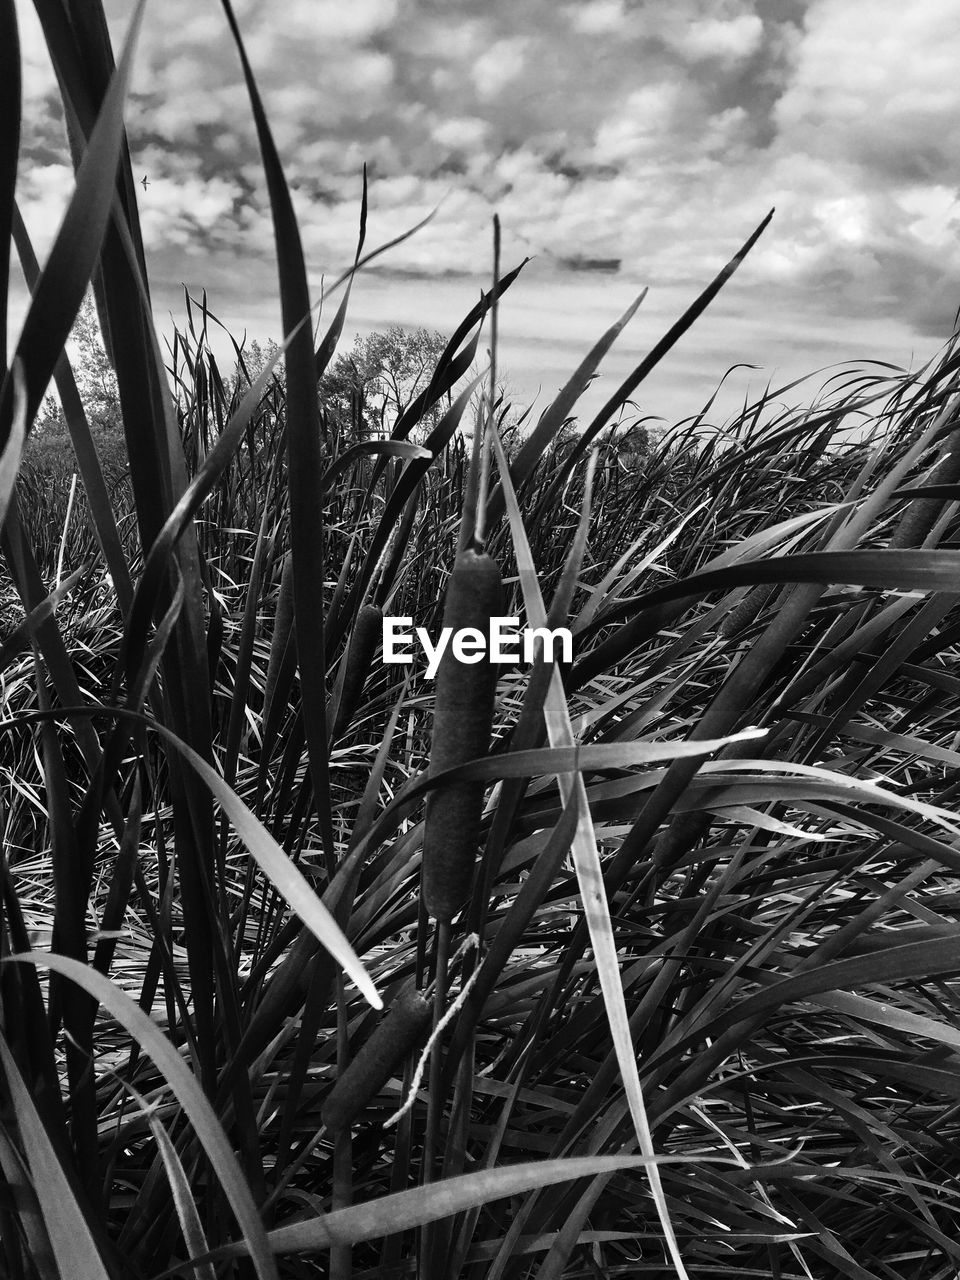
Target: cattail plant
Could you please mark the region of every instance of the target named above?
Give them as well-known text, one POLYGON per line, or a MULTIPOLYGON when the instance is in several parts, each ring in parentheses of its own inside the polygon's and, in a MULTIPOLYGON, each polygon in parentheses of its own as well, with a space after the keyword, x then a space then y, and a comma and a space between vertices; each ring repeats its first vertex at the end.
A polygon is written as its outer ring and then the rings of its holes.
MULTIPOLYGON (((422 891, 427 911, 439 921, 448 922, 461 910, 469 895, 478 844, 485 784, 481 781, 461 780, 443 783, 428 798, 423 844, 422 891)), ((442 656, 437 675, 430 763, 431 773, 440 773, 486 754, 490 742, 498 670, 485 653, 481 662, 466 665, 457 659, 449 645, 442 656)), ((490 619, 503 613, 503 591, 499 567, 489 554, 470 546, 458 554, 450 580, 443 617, 443 626, 452 628, 452 635, 470 627, 488 636, 490 619)))
POLYGON ((328 1129, 335 1132, 347 1128, 414 1051, 424 1043, 430 1030, 433 1006, 417 988, 409 986, 402 990, 387 1013, 383 1016, 336 1083, 324 1102, 321 1111, 321 1119, 328 1129))
POLYGON ((765 606, 777 590, 777 584, 762 584, 746 592, 738 603, 724 618, 718 628, 718 635, 727 642, 738 639, 757 619, 765 606))
POLYGON ((13 238, 33 298, 19 339, 0 328, 0 612, 3 731, 0 735, 0 1278, 192 1276, 297 1280, 302 1275, 459 1277, 629 1275, 679 1276, 659 1264, 647 1177, 619 1072, 632 1051, 678 1243, 703 1276, 856 1274, 906 1280, 960 1275, 956 1100, 960 748, 956 398, 960 389, 960 334, 922 374, 865 372, 795 411, 773 390, 721 427, 712 405, 628 454, 621 422, 646 378, 737 270, 766 220, 587 422, 581 398, 638 302, 597 339, 509 462, 510 483, 487 499, 478 428, 469 473, 457 431, 477 382, 453 401, 491 316, 487 441, 507 408, 498 397, 496 303, 522 265, 495 281, 454 332, 430 379, 385 439, 350 450, 348 423, 317 422, 318 383, 342 334, 347 297, 315 348, 306 269, 289 192, 230 3, 224 4, 247 82, 273 215, 285 340, 282 385, 269 363, 232 391, 207 348, 208 305, 197 302, 167 370, 153 316, 122 109, 139 17, 116 58, 100 0, 35 6, 65 97, 78 179, 42 274, 14 200, 20 150, 16 5, 0 4, 0 254, 13 238), (452 628, 488 634, 522 558, 577 637, 577 661, 545 708, 572 746, 542 747, 543 688, 533 676, 443 654, 436 680, 375 666, 382 608, 436 623, 452 628), (67 331, 94 276, 124 427, 116 477, 71 385, 67 331), (602 902, 614 903, 603 983, 587 925, 575 923, 580 881, 564 860, 572 840, 602 902), (392 1077, 413 1075, 405 1108, 354 1141, 352 1129, 392 1077), (489 753, 497 691, 499 791, 485 830, 483 781, 447 776, 489 753), (56 376, 69 440, 30 435, 50 375, 56 376), (482 840, 477 922, 454 949, 482 840), (370 986, 394 994, 384 1018, 365 1022, 370 986), (361 797, 330 784, 331 768, 367 778, 361 797), (430 757, 426 823, 416 822, 424 758, 430 757), (589 484, 581 462, 595 445, 605 461, 589 484), (583 806, 561 803, 572 770, 583 806), (751 724, 767 737, 728 737, 751 724))
POLYGON ((295 647, 293 575, 292 557, 288 552, 283 559, 277 605, 265 684, 265 708, 271 707, 283 663, 292 659, 295 647))
MULTIPOLYGON (((931 497, 913 498, 906 508, 890 539, 889 545, 891 549, 896 549, 921 546, 930 533, 937 518, 943 509, 945 498, 931 497)), ((956 485, 960 478, 960 441, 955 430, 942 445, 939 458, 925 483, 931 487, 956 485)))
MULTIPOLYGON (((503 614, 503 588, 499 566, 482 547, 490 462, 489 433, 495 430, 493 411, 495 405, 500 228, 497 216, 493 216, 494 252, 489 421, 478 421, 461 524, 460 544, 447 591, 442 625, 454 637, 469 629, 489 638, 491 619, 503 614)), ((448 925, 469 897, 478 843, 485 786, 481 781, 458 781, 444 784, 428 798, 423 845, 422 870, 422 898, 427 910, 441 925, 448 925)), ((465 664, 457 659, 450 644, 441 657, 436 683, 430 769, 434 775, 486 754, 491 733, 498 671, 486 649, 478 662, 465 664)), ((442 938, 440 951, 447 950, 442 938)))
POLYGON ((383 611, 378 605, 366 604, 359 611, 339 668, 334 692, 331 736, 333 740, 339 739, 350 725, 365 685, 382 632, 383 611))

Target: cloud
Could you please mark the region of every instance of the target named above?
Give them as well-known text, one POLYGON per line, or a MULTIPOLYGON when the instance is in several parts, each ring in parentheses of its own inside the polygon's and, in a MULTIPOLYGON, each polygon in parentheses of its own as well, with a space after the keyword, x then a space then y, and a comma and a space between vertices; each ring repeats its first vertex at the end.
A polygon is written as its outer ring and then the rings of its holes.
MULTIPOLYGON (((282 15, 278 13, 274 0, 237 0, 234 6, 238 24, 251 55, 270 47, 272 41, 289 39, 316 48, 333 43, 365 42, 387 30, 396 22, 399 14, 398 0, 352 0, 348 3, 341 3, 337 0, 284 0, 282 15)), ((118 12, 126 0, 106 0, 113 14, 118 12)), ((220 29, 222 34, 226 28, 221 17, 220 29)))
POLYGON ((179 174, 176 180, 158 173, 154 168, 148 187, 140 198, 141 222, 145 243, 148 248, 158 248, 167 240, 199 249, 213 241, 222 244, 234 239, 242 225, 238 207, 239 192, 235 184, 221 178, 205 179, 195 174, 188 177, 179 174))
POLYGON ((69 164, 52 163, 32 166, 28 169, 21 169, 17 190, 17 197, 25 224, 36 254, 42 261, 49 249, 60 226, 75 185, 73 169, 69 164))
POLYGON ((489 130, 488 123, 477 117, 454 117, 450 119, 438 121, 432 128, 432 136, 441 146, 456 150, 468 150, 476 152, 487 137, 489 130))
POLYGON ((616 274, 621 266, 621 258, 607 258, 584 255, 574 255, 569 257, 562 257, 558 259, 562 266, 569 270, 579 272, 607 274, 616 274))
POLYGON ((671 147, 677 112, 682 103, 682 92, 678 84, 662 81, 644 87, 631 93, 620 111, 604 120, 597 131, 592 159, 602 164, 619 165, 626 161, 671 147))
POLYGON ((960 86, 955 73, 954 53, 960 38, 960 15, 928 0, 905 6, 890 0, 870 0, 869 12, 853 11, 840 0, 814 0, 805 13, 802 30, 794 45, 790 78, 772 111, 777 133, 771 150, 772 166, 784 185, 776 203, 790 202, 796 281, 854 314, 877 313, 897 317, 923 335, 947 337, 960 294, 960 158, 952 142, 960 128, 960 86), (871 31, 869 57, 863 57, 864 22, 871 31))
POLYGON ((960 125, 960 81, 956 73, 956 52, 960 44, 960 11, 932 0, 918 0, 906 6, 897 0, 870 0, 868 12, 837 0, 815 0, 806 13, 792 78, 775 107, 775 119, 781 136, 798 146, 854 164, 874 174, 879 181, 896 183, 947 178, 960 183, 960 156, 953 142, 960 125), (864 30, 870 31, 869 55, 864 57, 864 30))
POLYGON ((523 37, 496 41, 484 54, 479 57, 472 68, 471 77, 481 100, 492 98, 499 93, 512 81, 516 80, 525 69, 527 41, 523 37))
POLYGON ((621 0, 592 0, 592 3, 576 4, 568 10, 569 20, 574 31, 587 35, 615 35, 621 30, 626 17, 621 0))
MULTIPOLYGON (((502 216, 505 263, 538 254, 537 289, 552 276, 598 290, 650 288, 679 307, 692 299, 775 203, 775 220, 727 290, 766 312, 773 297, 784 304, 778 325, 851 326, 858 336, 882 320, 884 344, 898 324, 905 343, 947 334, 960 288, 960 151, 960 82, 954 70, 960 15, 940 0, 783 0, 772 6, 749 0, 500 0, 469 6, 445 0, 286 0, 281 18, 273 0, 238 0, 237 13, 292 192, 312 279, 341 271, 352 259, 357 239, 361 166, 369 165, 371 244, 399 234, 444 201, 433 223, 379 264, 369 280, 488 278, 492 213, 502 216)), ((191 0, 166 0, 163 10, 148 10, 127 116, 134 165, 150 173, 151 187, 139 197, 149 254, 169 273, 178 254, 198 270, 235 256, 235 289, 273 273, 273 231, 257 140, 235 50, 220 10, 191 0)), ((29 0, 15 0, 23 21, 26 69, 25 126, 18 189, 39 241, 50 241, 72 184, 62 122, 39 28, 29 0)), ((108 19, 117 38, 129 22, 128 0, 108 0, 108 19)))
POLYGON ((730 19, 706 18, 685 24, 681 33, 671 41, 675 49, 684 56, 695 62, 711 59, 732 63, 748 57, 756 53, 760 47, 763 36, 763 24, 760 17, 753 13, 744 13, 730 19))
POLYGON ((318 37, 322 40, 360 41, 365 40, 389 27, 397 19, 398 9, 397 0, 351 0, 346 4, 339 0, 285 0, 282 21, 278 21, 275 6, 264 2, 260 7, 265 24, 278 26, 294 39, 305 39, 313 43, 318 37))

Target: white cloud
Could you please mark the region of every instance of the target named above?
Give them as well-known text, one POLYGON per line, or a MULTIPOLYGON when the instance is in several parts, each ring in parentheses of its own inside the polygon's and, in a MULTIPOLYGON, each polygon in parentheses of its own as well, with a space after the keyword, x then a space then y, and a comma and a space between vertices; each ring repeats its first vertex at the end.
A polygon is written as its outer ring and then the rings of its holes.
POLYGON ((405 207, 423 202, 424 182, 419 178, 411 174, 378 179, 371 186, 370 195, 377 208, 405 207))
POLYGON ((907 217, 907 226, 909 233, 922 243, 937 248, 952 248, 956 246, 960 229, 960 199, 955 189, 943 184, 935 183, 908 187, 896 196, 897 204, 907 217))
POLYGON ((745 13, 729 19, 707 18, 686 23, 681 32, 671 41, 680 53, 694 61, 717 59, 724 62, 737 62, 757 52, 763 38, 763 23, 758 15, 751 13, 745 13))
POLYGON ((281 29, 285 35, 293 39, 305 39, 314 44, 328 40, 357 41, 366 40, 390 26, 396 20, 398 8, 397 0, 349 0, 348 4, 340 0, 285 0, 282 15, 278 14, 273 0, 265 0, 260 4, 257 16, 262 27, 268 29, 272 26, 281 29))
POLYGON ((953 141, 960 126, 960 81, 956 73, 956 52, 960 45, 960 10, 933 0, 915 0, 909 5, 896 0, 870 0, 869 4, 853 8, 842 0, 817 0, 807 11, 792 80, 776 105, 775 116, 784 143, 854 160, 891 177, 913 181, 940 166, 939 175, 960 179, 960 162, 953 141), (864 48, 864 32, 870 31, 869 50, 864 48))
POLYGON ((42 261, 49 249, 60 226, 75 185, 73 168, 66 164, 46 164, 22 168, 18 177, 17 195, 24 221, 38 257, 42 261))
POLYGON ((489 129, 487 122, 477 117, 453 117, 447 120, 437 122, 432 128, 432 136, 442 146, 454 149, 476 149, 482 144, 488 133, 489 129))
POLYGON ((24 93, 28 98, 45 93, 56 86, 56 80, 50 62, 42 29, 33 6, 20 0, 15 5, 20 45, 24 93))
POLYGON ((861 246, 868 242, 872 228, 873 203, 867 195, 853 194, 814 202, 809 212, 822 229, 825 241, 853 247, 861 246))
MULTIPOLYGON (((541 272, 556 272, 557 259, 621 260, 620 275, 606 277, 607 288, 651 283, 651 293, 688 303, 774 203, 778 216, 721 299, 769 295, 814 328, 816 315, 855 320, 857 335, 867 333, 864 317, 898 317, 904 332, 937 333, 949 320, 948 295, 959 291, 960 85, 955 68, 960 11, 935 0, 803 0, 800 4, 761 5, 758 0, 492 0, 476 6, 430 0, 288 0, 237 1, 238 17, 289 179, 314 282, 349 265, 356 245, 361 164, 370 162, 370 244, 403 231, 450 193, 434 223, 385 258, 383 282, 397 272, 489 274, 490 215, 502 213, 505 262, 536 252, 541 272)), ((252 282, 272 278, 273 231, 249 104, 225 21, 216 4, 166 0, 163 12, 148 12, 127 115, 137 177, 147 169, 152 184, 140 201, 150 260, 177 279, 210 271, 212 284, 245 291, 251 313, 264 303, 252 282)), ((50 165, 63 151, 63 131, 46 98, 53 83, 30 0, 15 0, 25 35, 27 88, 20 196, 41 248, 49 244, 73 184, 69 165, 50 165)), ((129 19, 129 0, 106 0, 113 34, 121 37, 129 19)))
POLYGON ((681 91, 675 83, 663 82, 646 86, 630 94, 621 111, 605 120, 597 131, 593 159, 602 164, 617 164, 652 151, 660 150, 670 146, 673 121, 681 91))
POLYGON ((238 191, 233 184, 220 178, 205 179, 195 174, 173 176, 161 174, 154 165, 150 170, 150 182, 146 190, 137 192, 142 233, 147 251, 159 251, 171 244, 177 244, 185 248, 212 243, 228 244, 237 241, 239 227, 232 210, 238 191))
POLYGON ((471 73, 474 84, 481 99, 492 99, 525 70, 527 39, 516 38, 497 41, 476 60, 471 73))
POLYGON ((570 23, 574 30, 582 34, 591 35, 614 34, 621 30, 626 18, 621 0, 594 0, 586 4, 575 3, 568 11, 570 23))

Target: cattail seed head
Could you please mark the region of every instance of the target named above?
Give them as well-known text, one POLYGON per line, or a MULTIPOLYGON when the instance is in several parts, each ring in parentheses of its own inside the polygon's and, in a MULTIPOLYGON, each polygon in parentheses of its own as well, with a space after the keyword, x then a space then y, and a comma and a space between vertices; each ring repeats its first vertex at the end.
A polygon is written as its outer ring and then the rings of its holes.
MULTIPOLYGON (((907 506, 888 544, 890 549, 898 549, 920 547, 930 533, 945 504, 945 498, 912 498, 907 506)), ((931 486, 956 484, 960 477, 960 441, 954 441, 951 452, 946 453, 939 461, 926 480, 922 482, 931 486)))
POLYGON ((718 629, 718 634, 723 640, 731 641, 739 637, 757 618, 774 593, 778 590, 779 584, 773 583, 757 584, 748 591, 736 606, 725 616, 718 629))
MULTIPOLYGON (((422 893, 429 915, 448 923, 460 910, 469 896, 479 837, 485 783, 471 781, 447 783, 430 793, 427 804, 422 859, 422 893)), ((436 682, 430 770, 435 774, 487 754, 491 733, 498 670, 487 652, 477 664, 460 663, 448 645, 440 661, 436 682)), ((451 628, 453 634, 467 627, 489 634, 490 618, 503 615, 503 591, 499 568, 489 555, 468 549, 458 554, 448 587, 442 626, 451 628)))
POLYGON ((289 661, 295 651, 293 574, 292 554, 288 552, 284 557, 277 605, 265 684, 264 705, 266 714, 273 701, 279 676, 285 660, 289 661), (288 656, 288 644, 294 646, 288 656))
POLYGON ((417 989, 408 986, 399 995, 337 1081, 321 1107, 321 1120, 330 1131, 337 1131, 347 1127, 399 1069, 408 1057, 425 1042, 432 1022, 432 1006, 417 989))
POLYGON ((367 678, 377 646, 381 639, 383 627, 383 610, 374 605, 368 604, 362 607, 357 617, 341 662, 341 672, 338 679, 339 695, 334 716, 331 737, 335 741, 344 733, 351 723, 367 678))

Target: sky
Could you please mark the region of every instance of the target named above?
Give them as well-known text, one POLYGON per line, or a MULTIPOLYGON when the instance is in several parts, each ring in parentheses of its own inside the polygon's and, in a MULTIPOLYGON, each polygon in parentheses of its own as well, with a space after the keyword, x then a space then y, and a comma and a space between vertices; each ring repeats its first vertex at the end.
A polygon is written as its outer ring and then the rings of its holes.
MULTIPOLYGON (((608 358, 582 407, 595 408, 610 394, 774 206, 774 220, 717 300, 636 394, 637 412, 672 422, 698 412, 731 367, 716 413, 734 412, 744 397, 824 369, 785 400, 802 402, 844 361, 918 368, 950 337, 960 299, 960 7, 932 0, 492 0, 236 0, 235 9, 293 195, 313 291, 351 264, 358 231, 362 164, 370 172, 368 246, 387 241, 441 206, 430 225, 390 253, 355 284, 344 341, 396 323, 451 332, 491 279, 493 213, 502 221, 504 271, 531 257, 500 306, 498 364, 515 403, 543 409, 593 344, 645 287, 650 292, 608 358)), ((183 320, 183 288, 208 291, 209 304, 234 334, 280 337, 273 234, 256 136, 235 48, 218 0, 165 0, 148 6, 126 115, 133 163, 150 184, 137 190, 155 308, 161 329, 183 320)), ((25 62, 24 128, 18 191, 24 218, 42 255, 52 240, 73 184, 56 92, 31 4, 17 0, 25 62)), ((128 0, 107 0, 108 20, 117 46, 132 10, 128 0)))

